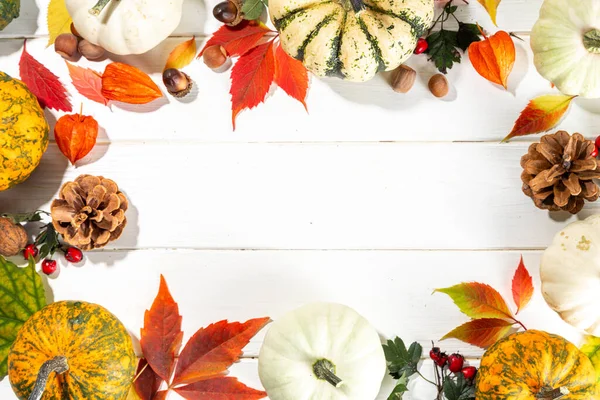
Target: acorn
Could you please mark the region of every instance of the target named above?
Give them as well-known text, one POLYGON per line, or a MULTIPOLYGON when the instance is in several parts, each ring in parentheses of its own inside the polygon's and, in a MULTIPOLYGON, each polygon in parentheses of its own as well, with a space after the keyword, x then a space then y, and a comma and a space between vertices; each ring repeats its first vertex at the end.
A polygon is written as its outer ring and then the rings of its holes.
POLYGON ((9 218, 0 217, 0 255, 7 257, 17 255, 27 244, 27 233, 22 225, 13 223, 9 218))
POLYGON ((177 69, 173 68, 168 68, 163 73, 163 82, 168 92, 175 97, 180 98, 185 97, 191 90, 193 86, 193 82, 189 76, 183 72, 177 69))
POLYGON ((100 46, 94 44, 84 39, 79 42, 78 47, 79 51, 87 60, 92 61, 96 61, 100 60, 104 57, 106 53, 105 49, 100 46))
POLYGON ((55 52, 60 55, 66 60, 71 61, 78 61, 81 55, 78 49, 78 38, 74 35, 70 33, 64 33, 57 37, 54 44, 55 48, 55 52))
POLYGON ((243 19, 242 13, 240 11, 239 2, 227 0, 217 4, 213 9, 213 16, 219 21, 225 24, 230 26, 234 26, 240 23, 243 19))

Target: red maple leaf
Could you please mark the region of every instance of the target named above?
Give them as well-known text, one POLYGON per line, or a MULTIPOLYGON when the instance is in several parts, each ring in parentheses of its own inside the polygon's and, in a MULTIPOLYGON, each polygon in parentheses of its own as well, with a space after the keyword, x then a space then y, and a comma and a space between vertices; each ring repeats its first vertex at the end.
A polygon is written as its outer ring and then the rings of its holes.
POLYGON ((306 69, 302 63, 288 55, 282 48, 280 43, 278 43, 275 48, 275 75, 274 79, 276 84, 286 92, 290 96, 302 103, 307 110, 307 106, 305 100, 308 88, 308 74, 306 69))
POLYGON ((272 31, 262 23, 258 21, 244 21, 235 27, 231 27, 224 25, 211 36, 200 53, 198 57, 202 56, 206 48, 211 46, 218 45, 223 46, 229 56, 241 56, 256 46, 260 39, 264 37, 268 33, 272 31))
POLYGON ((175 389, 176 392, 187 400, 218 400, 225 399, 248 400, 256 400, 264 398, 267 394, 263 391, 259 391, 248 387, 233 377, 225 377, 221 376, 210 379, 204 380, 185 386, 175 389))
POLYGON ((61 83, 58 77, 45 67, 28 53, 26 49, 26 41, 25 41, 19 64, 19 71, 21 79, 38 99, 42 107, 68 112, 72 112, 72 106, 67 96, 67 91, 61 83))

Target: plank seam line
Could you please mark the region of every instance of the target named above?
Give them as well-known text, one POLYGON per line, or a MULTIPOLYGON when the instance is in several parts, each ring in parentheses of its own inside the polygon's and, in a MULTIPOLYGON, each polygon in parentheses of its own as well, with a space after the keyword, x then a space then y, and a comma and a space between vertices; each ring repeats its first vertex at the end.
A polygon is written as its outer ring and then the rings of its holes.
MULTIPOLYGON (((111 141, 104 139, 98 139, 95 146, 104 146, 117 145, 128 146, 144 144, 145 145, 180 145, 184 144, 201 145, 228 145, 254 144, 258 145, 265 144, 290 145, 304 144, 311 145, 329 145, 352 144, 370 144, 393 145, 403 145, 407 144, 414 145, 439 145, 443 144, 468 145, 485 145, 513 147, 529 146, 531 143, 538 142, 540 138, 532 138, 531 141, 523 140, 506 143, 502 143, 498 140, 481 141, 479 140, 469 141, 465 140, 457 141, 403 141, 399 140, 395 141, 385 140, 378 141, 368 140, 363 141, 359 140, 339 141, 319 141, 315 140, 307 141, 298 140, 282 141, 271 141, 267 140, 263 141, 210 141, 179 139, 174 140, 154 139, 125 140, 119 141, 111 141)), ((55 139, 50 139, 50 145, 56 145, 55 139)))
POLYGON ((121 248, 97 249, 92 252, 97 253, 112 253, 128 251, 180 251, 217 252, 231 251, 282 252, 290 252, 294 251, 301 252, 362 252, 366 251, 373 252, 429 252, 434 253, 451 252, 455 253, 468 252, 488 252, 492 253, 509 252, 539 252, 544 251, 547 247, 535 247, 525 248, 521 247, 497 248, 462 249, 456 248, 434 248, 430 249, 418 248, 279 248, 257 247, 218 247, 216 248, 210 247, 135 247, 129 248, 123 247, 121 248))

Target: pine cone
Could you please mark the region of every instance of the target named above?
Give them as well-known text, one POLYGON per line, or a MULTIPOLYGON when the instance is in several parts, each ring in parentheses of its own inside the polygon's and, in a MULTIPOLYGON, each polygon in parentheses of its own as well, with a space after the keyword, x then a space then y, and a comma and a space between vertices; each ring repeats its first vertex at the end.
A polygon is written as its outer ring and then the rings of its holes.
POLYGON ((127 221, 125 215, 128 205, 128 201, 124 194, 119 191, 116 183, 109 179, 87 175, 81 175, 72 182, 67 182, 60 188, 59 199, 52 200, 51 209, 51 215, 53 224, 57 232, 61 234, 66 242, 83 250, 89 250, 103 247, 109 242, 117 239, 122 233, 127 221))
POLYGON ((590 156, 595 147, 593 142, 584 138, 581 134, 577 133, 571 136, 566 131, 560 131, 554 134, 549 134, 542 137, 540 143, 533 143, 529 148, 527 154, 522 157, 521 164, 524 170, 521 176, 523 184, 523 192, 533 199, 534 203, 538 208, 553 211, 564 210, 576 215, 583 207, 584 200, 593 201, 598 199, 600 191, 593 179, 600 179, 600 168, 595 157, 590 156))

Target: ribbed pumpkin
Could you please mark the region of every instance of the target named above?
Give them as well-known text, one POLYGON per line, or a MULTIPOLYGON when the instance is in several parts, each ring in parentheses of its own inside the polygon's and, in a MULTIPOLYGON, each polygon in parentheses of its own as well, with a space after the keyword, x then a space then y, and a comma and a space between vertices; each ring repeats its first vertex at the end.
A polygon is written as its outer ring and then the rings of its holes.
POLYGON ((0 71, 0 108, 1 112, 0 125, 0 192, 26 180, 38 165, 47 147, 49 127, 37 99, 21 81, 12 78, 0 71))
POLYGON ((131 339, 122 323, 106 309, 98 305, 76 301, 63 301, 51 304, 33 315, 21 328, 8 356, 9 380, 18 399, 25 400, 30 398, 40 370, 45 363, 57 357, 64 356, 69 369, 61 374, 51 372, 41 400, 119 400, 125 398, 134 377, 137 361, 132 345, 131 339))
POLYGON ((0 0, 0 30, 2 30, 14 19, 19 18, 20 8, 20 0, 0 0))
POLYGON ((476 400, 551 400, 560 397, 560 393, 569 393, 561 400, 587 400, 598 399, 600 395, 596 382, 596 374, 590 359, 574 345, 561 337, 543 332, 530 330, 513 334, 499 341, 487 350, 481 362, 476 384, 476 400))
POLYGON ((395 69, 411 55, 418 39, 431 25, 434 15, 434 0, 269 0, 269 8, 272 21, 280 32, 281 46, 291 56, 302 61, 308 70, 319 76, 338 76, 353 81, 365 81, 373 78, 378 71, 395 69))

